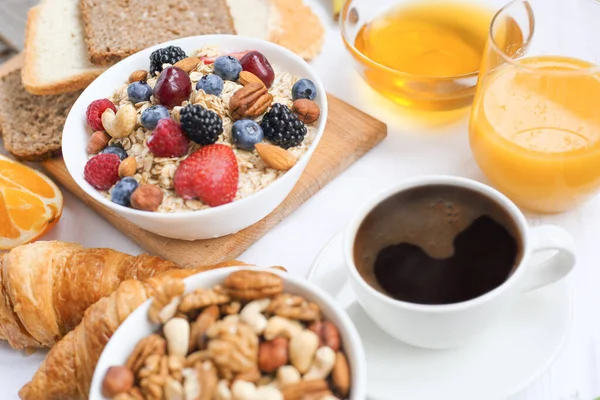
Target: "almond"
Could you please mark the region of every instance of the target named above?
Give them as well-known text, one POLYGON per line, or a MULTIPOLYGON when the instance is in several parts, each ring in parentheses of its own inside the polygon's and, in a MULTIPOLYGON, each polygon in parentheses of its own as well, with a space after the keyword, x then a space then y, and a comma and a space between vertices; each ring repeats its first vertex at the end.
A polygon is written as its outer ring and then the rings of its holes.
POLYGON ((292 108, 292 110, 298 117, 300 121, 306 124, 311 124, 318 120, 320 116, 320 109, 317 103, 311 100, 307 99, 299 99, 294 101, 292 108))
POLYGON ((121 162, 118 169, 118 173, 121 178, 126 177, 132 176, 136 173, 137 169, 137 163, 135 157, 130 156, 121 162))
POLYGON ((174 66, 179 68, 188 73, 192 71, 197 67, 201 60, 197 57, 189 57, 184 59, 183 59, 174 64, 174 66))
POLYGON ((241 71, 239 75, 239 83, 244 86, 245 86, 250 83, 259 83, 263 85, 265 85, 264 84, 261 79, 252 73, 247 71, 241 71))
POLYGON ((148 74, 148 72, 144 70, 136 70, 130 74, 128 81, 131 83, 139 81, 146 81, 148 74))
POLYGON ((262 159, 268 167, 281 171, 286 171, 292 168, 296 163, 296 157, 288 151, 280 147, 274 145, 263 143, 259 143, 254 146, 262 159))
POLYGON ((106 148, 111 138, 106 132, 102 131, 95 131, 91 136, 88 142, 87 149, 88 154, 96 154, 106 148))
POLYGON ((136 189, 131 197, 131 206, 136 209, 146 211, 156 211, 162 202, 163 198, 163 192, 158 186, 152 185, 146 184, 148 185, 141 185, 136 189))

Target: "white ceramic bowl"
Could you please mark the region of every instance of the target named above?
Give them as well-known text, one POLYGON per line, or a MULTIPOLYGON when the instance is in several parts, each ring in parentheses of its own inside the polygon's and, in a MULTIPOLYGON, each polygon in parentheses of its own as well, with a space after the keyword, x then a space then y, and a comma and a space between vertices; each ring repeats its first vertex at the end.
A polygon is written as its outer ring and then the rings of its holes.
MULTIPOLYGON (((271 269, 269 271, 278 274, 283 277, 285 284, 285 292, 300 295, 319 305, 325 317, 337 326, 342 340, 343 347, 349 361, 351 372, 351 394, 348 400, 364 400, 366 395, 366 360, 362 344, 356 329, 345 311, 324 291, 305 279, 291 276, 287 273, 271 269)), ((112 366, 124 364, 138 342, 158 330, 159 325, 150 323, 147 316, 151 300, 147 300, 124 321, 111 338, 104 350, 97 364, 93 377, 89 396, 90 400, 106 400, 101 392, 102 382, 108 368, 112 366)), ((245 267, 229 267, 200 273, 186 279, 186 292, 192 291, 198 288, 208 288, 218 284, 222 284, 228 274, 245 267)))
POLYGON ((188 240, 205 239, 223 236, 237 232, 261 220, 274 210, 286 197, 296 184, 319 142, 323 134, 328 114, 327 98, 325 90, 317 75, 305 61, 287 49, 262 40, 232 35, 207 35, 179 39, 148 48, 125 59, 110 68, 94 81, 82 94, 75 103, 70 112, 65 124, 62 143, 63 155, 68 171, 78 185, 91 197, 115 213, 144 229, 165 237, 188 240), (316 100, 321 110, 321 115, 317 125, 317 136, 307 152, 292 169, 264 189, 245 198, 222 206, 198 211, 175 213, 157 213, 141 211, 117 205, 106 198, 83 179, 83 172, 87 159, 86 147, 90 134, 85 119, 85 113, 88 106, 94 100, 111 96, 115 90, 125 83, 131 72, 141 69, 147 70, 149 66, 149 57, 152 51, 168 45, 177 45, 189 54, 207 45, 217 45, 225 52, 249 50, 257 50, 265 54, 273 65, 298 77, 311 79, 319 90, 316 100))

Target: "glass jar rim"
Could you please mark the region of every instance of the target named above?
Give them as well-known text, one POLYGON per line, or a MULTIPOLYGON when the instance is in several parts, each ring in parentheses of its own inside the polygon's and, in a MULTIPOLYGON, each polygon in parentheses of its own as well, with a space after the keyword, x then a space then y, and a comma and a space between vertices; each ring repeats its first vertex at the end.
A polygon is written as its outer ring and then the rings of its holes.
MULTIPOLYGON (((530 0, 512 0, 501 8, 494 16, 490 24, 488 36, 488 43, 494 53, 498 54, 502 57, 504 62, 521 71, 540 74, 540 68, 529 66, 520 62, 518 58, 513 58, 504 50, 500 47, 496 40, 494 33, 494 29, 503 14, 507 13, 509 9, 519 4, 523 4, 527 10, 531 27, 530 31, 524 43, 525 46, 532 38, 535 31, 535 14, 530 4, 530 0)), ((546 70, 542 73, 547 76, 581 76, 600 73, 600 65, 593 64, 593 66, 572 70, 550 71, 546 70)), ((600 6, 600 1, 593 0, 596 5, 600 6)), ((550 56, 561 56, 558 54, 544 54, 550 56)))

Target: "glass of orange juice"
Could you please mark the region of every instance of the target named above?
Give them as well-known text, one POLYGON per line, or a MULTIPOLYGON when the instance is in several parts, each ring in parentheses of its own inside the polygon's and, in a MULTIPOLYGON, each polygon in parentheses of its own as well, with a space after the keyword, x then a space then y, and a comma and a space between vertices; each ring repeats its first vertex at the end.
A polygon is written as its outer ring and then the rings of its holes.
POLYGON ((491 183, 522 207, 531 211, 547 213, 561 212, 580 204, 600 190, 600 68, 597 64, 600 60, 600 23, 600 2, 593 0, 516 0, 504 7, 493 19, 480 71, 479 80, 470 120, 470 145, 476 161, 491 183))

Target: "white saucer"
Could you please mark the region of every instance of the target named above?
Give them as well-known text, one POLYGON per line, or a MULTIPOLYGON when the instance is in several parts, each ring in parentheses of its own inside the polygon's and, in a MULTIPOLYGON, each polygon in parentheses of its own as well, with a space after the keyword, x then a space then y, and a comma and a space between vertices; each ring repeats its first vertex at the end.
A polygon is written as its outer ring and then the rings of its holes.
POLYGON ((521 297, 511 313, 503 318, 484 338, 464 348, 449 350, 426 350, 413 347, 393 339, 377 327, 359 305, 347 281, 347 274, 342 255, 342 238, 339 234, 329 242, 317 258, 309 271, 307 279, 324 289, 341 303, 355 324, 363 342, 367 358, 368 383, 367 390, 370 400, 503 400, 521 391, 548 369, 566 342, 573 324, 573 305, 570 285, 565 281, 521 297))

